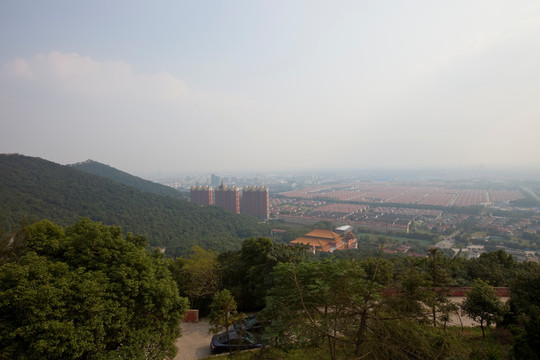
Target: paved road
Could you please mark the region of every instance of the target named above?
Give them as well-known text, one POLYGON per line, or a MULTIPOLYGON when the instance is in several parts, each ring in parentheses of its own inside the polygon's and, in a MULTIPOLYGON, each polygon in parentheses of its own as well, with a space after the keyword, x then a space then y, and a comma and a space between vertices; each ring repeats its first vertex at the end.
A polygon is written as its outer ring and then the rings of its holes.
POLYGON ((208 334, 209 324, 207 319, 203 319, 197 323, 182 323, 181 327, 182 329, 182 336, 175 342, 178 349, 178 353, 174 360, 194 360, 206 358, 211 356, 210 343, 212 335, 208 334))

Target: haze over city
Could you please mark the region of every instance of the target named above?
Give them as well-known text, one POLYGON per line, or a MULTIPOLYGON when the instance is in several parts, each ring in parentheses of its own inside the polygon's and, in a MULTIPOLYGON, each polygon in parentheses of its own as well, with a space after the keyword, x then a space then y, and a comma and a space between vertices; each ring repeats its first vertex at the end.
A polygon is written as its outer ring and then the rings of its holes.
POLYGON ((443 2, 421 1, 160 1, 149 3, 96 1, 88 2, 54 1, 0 2, 0 153, 20 153, 66 164, 92 159, 134 174, 162 171, 167 173, 333 169, 480 168, 520 167, 540 169, 540 140, 540 4, 536 1, 461 1, 443 2))

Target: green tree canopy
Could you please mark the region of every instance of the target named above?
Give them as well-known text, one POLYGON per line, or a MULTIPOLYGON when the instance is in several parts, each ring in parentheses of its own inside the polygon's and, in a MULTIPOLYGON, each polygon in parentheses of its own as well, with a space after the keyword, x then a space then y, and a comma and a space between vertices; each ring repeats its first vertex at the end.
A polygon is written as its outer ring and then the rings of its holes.
POLYGON ((533 305, 538 309, 540 309, 540 264, 531 262, 527 263, 524 263, 517 273, 516 279, 511 283, 511 304, 517 316, 528 312, 533 305))
POLYGON ((258 311, 264 307, 264 299, 267 295, 268 291, 272 286, 274 280, 272 272, 275 265, 280 262, 296 262, 301 261, 306 258, 306 246, 292 246, 278 243, 274 243, 271 239, 260 237, 247 239, 243 241, 241 250, 237 253, 229 252, 221 254, 218 258, 220 266, 223 282, 223 287, 228 288, 235 296, 238 300, 239 308, 245 311, 258 311))
POLYGON ((361 355, 370 309, 374 306, 382 291, 382 287, 367 276, 360 262, 353 260, 337 260, 333 258, 328 258, 321 261, 305 261, 298 263, 280 263, 275 268, 275 284, 267 300, 267 305, 263 315, 268 319, 273 319, 269 331, 281 344, 304 345, 315 345, 324 340, 329 346, 331 359, 336 357, 336 346, 347 343, 356 348, 357 355, 361 355))
POLYGON ((512 283, 515 273, 516 263, 512 257, 502 250, 496 250, 498 251, 489 252, 481 254, 479 258, 471 260, 467 262, 467 272, 470 279, 473 280, 479 278, 489 282, 493 286, 507 286, 512 283))
POLYGON ((319 261, 308 260, 297 263, 280 263, 274 267, 274 285, 267 299, 267 306, 261 314, 263 319, 270 322, 266 335, 274 340, 273 346, 287 348, 294 347, 319 348, 323 347, 329 351, 327 358, 398 359, 421 359, 450 358, 455 349, 450 343, 454 335, 444 333, 444 329, 431 326, 425 318, 425 303, 428 291, 417 283, 427 280, 422 278, 421 268, 411 261, 404 261, 405 269, 395 267, 394 271, 405 271, 404 277, 397 279, 399 287, 395 293, 383 295, 391 280, 392 264, 384 259, 372 258, 361 261, 353 259, 339 259, 329 257, 319 261))
POLYGON ((219 280, 219 265, 216 253, 210 250, 205 250, 198 246, 194 246, 188 258, 177 258, 171 266, 173 276, 179 285, 181 293, 189 298, 191 306, 195 308, 200 308, 205 299, 211 299, 218 290, 219 280))
POLYGON ((147 252, 143 238, 130 235, 123 237, 120 228, 102 225, 83 218, 74 225, 64 229, 48 221, 44 221, 28 226, 23 235, 15 240, 24 250, 11 257, 0 268, 0 359, 23 359, 36 358, 59 359, 161 359, 174 357, 176 350, 173 342, 180 334, 179 324, 187 308, 187 300, 178 296, 178 289, 171 277, 164 259, 147 252))
POLYGON ((477 279, 473 284, 471 291, 467 295, 462 305, 462 310, 471 318, 479 323, 482 330, 483 337, 485 337, 485 326, 489 327, 491 324, 500 320, 506 311, 506 305, 499 299, 494 290, 493 287, 483 280, 477 279))
MULTIPOLYGON (((210 331, 215 334, 225 329, 227 336, 227 343, 230 344, 230 340, 228 328, 232 324, 241 320, 245 315, 238 313, 236 301, 228 289, 224 289, 215 294, 211 306, 210 305, 211 311, 209 317, 209 321, 211 326, 210 331)), ((229 346, 229 352, 231 350, 229 346)))
POLYGON ((521 360, 536 360, 540 359, 540 316, 537 308, 533 305, 529 311, 529 315, 523 322, 523 328, 514 327, 515 337, 515 342, 512 351, 515 358, 521 360))

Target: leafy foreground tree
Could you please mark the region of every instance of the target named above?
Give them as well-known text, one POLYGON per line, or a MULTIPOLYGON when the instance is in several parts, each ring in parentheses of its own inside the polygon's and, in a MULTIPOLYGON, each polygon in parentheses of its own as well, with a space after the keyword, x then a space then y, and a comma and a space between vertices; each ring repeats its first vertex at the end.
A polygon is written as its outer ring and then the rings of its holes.
MULTIPOLYGON (((426 296, 410 299, 411 294, 421 293, 419 288, 408 291, 399 291, 392 295, 383 295, 384 289, 388 287, 392 272, 391 263, 383 259, 368 259, 362 262, 352 259, 340 260, 330 257, 320 261, 306 261, 298 263, 280 263, 274 268, 275 284, 267 298, 267 306, 261 315, 272 323, 266 329, 266 336, 272 339, 272 345, 282 349, 306 348, 329 349, 325 359, 437 359, 450 358, 457 353, 455 336, 444 332, 442 328, 432 326, 425 316, 425 309, 417 305, 426 296)), ((417 277, 414 273, 406 279, 411 281, 417 277)))
POLYGON ((267 306, 262 315, 273 321, 268 330, 278 346, 318 346, 322 341, 328 344, 330 359, 336 359, 338 347, 346 345, 355 350, 357 356, 362 355, 368 323, 373 308, 382 291, 382 287, 366 275, 365 271, 359 262, 353 260, 337 261, 333 257, 319 262, 307 261, 299 263, 282 263, 277 265, 275 269, 276 282, 267 301, 267 306))
POLYGON ((18 251, 6 255, 0 268, 0 359, 156 359, 173 358, 176 352, 174 341, 180 334, 180 322, 188 307, 187 300, 179 296, 176 284, 171 278, 166 262, 161 256, 153 255, 145 249, 146 242, 144 238, 132 235, 122 236, 121 228, 102 225, 84 218, 74 225, 65 229, 45 220, 29 226, 16 241, 18 251))
POLYGON ((529 262, 524 264, 521 269, 517 272, 516 278, 511 287, 510 307, 511 311, 508 321, 512 324, 510 328, 514 334, 515 343, 512 350, 513 354, 516 359, 540 359, 540 316, 539 312, 540 304, 540 264, 529 262))
POLYGON ((296 245, 292 246, 288 244, 276 243, 267 238, 260 237, 256 238, 245 239, 239 252, 228 252, 220 254, 218 259, 222 283, 221 288, 228 288, 237 300, 238 308, 244 311, 260 311, 265 305, 264 300, 273 285, 274 278, 272 272, 274 267, 281 262, 300 262, 306 259, 308 255, 306 245, 296 245))
POLYGON ((523 328, 515 327, 513 328, 515 337, 515 343, 512 349, 513 354, 516 359, 523 359, 536 360, 540 359, 540 318, 538 310, 535 306, 532 306, 529 312, 528 318, 523 321, 523 328))
POLYGON ((485 337, 485 327, 489 327, 491 324, 501 320, 507 309, 506 305, 498 298, 492 286, 480 279, 474 281, 471 291, 467 295, 462 305, 461 306, 463 311, 471 318, 480 324, 482 332, 482 336, 485 337))
POLYGON ((210 332, 215 334, 225 329, 227 336, 227 342, 229 345, 229 352, 231 352, 230 343, 230 335, 228 329, 230 325, 241 320, 245 315, 237 312, 237 305, 235 300, 229 290, 225 289, 217 293, 214 298, 210 307, 211 311, 209 317, 209 321, 211 326, 210 332))
POLYGON ((522 263, 521 269, 517 272, 515 280, 511 283, 511 295, 510 302, 515 316, 519 317, 528 314, 532 307, 540 308, 540 264, 531 262, 522 263))
POLYGON ((207 310, 208 305, 215 294, 218 290, 219 278, 217 255, 212 250, 205 250, 198 246, 194 246, 188 258, 184 258, 180 257, 175 260, 170 260, 169 265, 173 278, 177 283, 181 294, 188 297, 192 308, 207 310))

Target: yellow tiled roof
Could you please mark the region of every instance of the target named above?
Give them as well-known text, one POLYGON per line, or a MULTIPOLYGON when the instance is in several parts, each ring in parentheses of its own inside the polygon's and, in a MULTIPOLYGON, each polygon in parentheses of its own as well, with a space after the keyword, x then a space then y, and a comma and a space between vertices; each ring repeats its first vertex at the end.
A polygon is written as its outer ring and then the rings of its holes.
POLYGON ((335 240, 342 239, 342 236, 330 230, 314 229, 314 230, 304 235, 304 236, 308 237, 312 237, 325 239, 330 240, 335 240))
POLYGON ((303 244, 315 247, 322 251, 327 252, 334 246, 340 247, 340 244, 343 240, 342 236, 332 231, 328 230, 316 229, 303 236, 299 237, 290 243, 297 244, 303 244))

